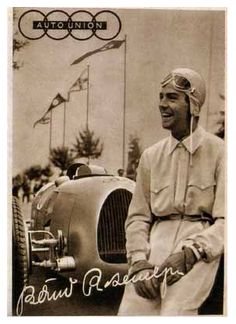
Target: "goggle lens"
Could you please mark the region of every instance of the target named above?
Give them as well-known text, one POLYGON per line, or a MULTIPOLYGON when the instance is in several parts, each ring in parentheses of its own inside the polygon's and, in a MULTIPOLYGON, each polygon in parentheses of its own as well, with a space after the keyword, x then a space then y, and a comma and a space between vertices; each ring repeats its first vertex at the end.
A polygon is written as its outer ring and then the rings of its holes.
POLYGON ((174 75, 173 79, 176 87, 177 87, 182 90, 189 90, 191 89, 191 85, 190 83, 185 77, 177 75, 174 75))
POLYGON ((161 84, 163 87, 172 81, 174 82, 174 86, 178 89, 183 90, 190 90, 191 88, 191 83, 185 77, 178 75, 169 74, 161 83, 161 84))

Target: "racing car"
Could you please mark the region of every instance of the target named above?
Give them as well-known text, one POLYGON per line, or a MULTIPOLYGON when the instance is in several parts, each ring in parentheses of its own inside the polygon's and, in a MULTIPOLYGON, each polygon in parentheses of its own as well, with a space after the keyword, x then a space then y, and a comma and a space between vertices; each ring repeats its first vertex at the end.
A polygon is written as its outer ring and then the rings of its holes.
POLYGON ((95 268, 100 270, 103 274, 102 278, 104 282, 117 273, 122 277, 127 273, 127 262, 126 257, 124 224, 134 188, 135 182, 127 178, 108 174, 104 168, 92 165, 77 163, 68 168, 66 175, 58 178, 53 182, 47 184, 39 190, 32 202, 31 218, 27 227, 23 219, 19 201, 13 196, 13 295, 15 302, 28 281, 29 275, 34 267, 44 267, 62 274, 67 277, 75 277, 80 283, 88 271, 95 268))

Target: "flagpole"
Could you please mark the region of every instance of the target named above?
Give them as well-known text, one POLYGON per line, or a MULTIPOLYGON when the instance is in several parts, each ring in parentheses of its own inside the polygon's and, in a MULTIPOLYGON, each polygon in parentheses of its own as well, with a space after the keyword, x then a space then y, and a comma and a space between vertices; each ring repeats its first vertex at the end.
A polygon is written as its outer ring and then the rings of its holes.
POLYGON ((88 77, 87 86, 87 103, 86 118, 86 128, 88 131, 88 127, 89 113, 89 63, 87 66, 87 73, 88 77))
POLYGON ((49 156, 50 156, 52 145, 52 109, 50 112, 50 122, 49 137, 49 156))
POLYGON ((123 111, 123 151, 122 166, 124 170, 125 168, 125 138, 126 132, 125 134, 126 122, 126 63, 127 45, 127 35, 125 35, 124 50, 124 94, 123 111))
POLYGON ((65 136, 66 122, 66 101, 64 101, 64 111, 63 126, 63 147, 65 147, 65 136))

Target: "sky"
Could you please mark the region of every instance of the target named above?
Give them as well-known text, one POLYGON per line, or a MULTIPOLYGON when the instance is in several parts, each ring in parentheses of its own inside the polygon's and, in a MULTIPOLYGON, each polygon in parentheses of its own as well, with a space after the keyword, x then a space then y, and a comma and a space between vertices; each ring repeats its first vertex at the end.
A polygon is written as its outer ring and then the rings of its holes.
MULTIPOLYGON (((190 67, 199 72, 207 82, 207 97, 201 113, 201 125, 210 131, 214 131, 215 121, 218 112, 224 109, 225 102, 219 96, 225 94, 225 10, 214 10, 128 9, 112 9, 120 17, 122 25, 121 31, 115 39, 120 40, 127 36, 126 69, 125 160, 127 166, 128 142, 131 135, 139 137, 142 150, 169 134, 162 129, 158 109, 159 83, 173 69, 179 67, 190 67)), ((11 130, 12 146, 12 174, 16 175, 32 165, 39 164, 43 166, 48 163, 49 141, 49 125, 38 125, 33 129, 33 123, 43 115, 58 92, 66 97, 69 88, 89 64, 90 75, 89 102, 89 127, 105 146, 101 158, 92 162, 105 167, 111 173, 115 173, 122 165, 124 86, 124 44, 120 48, 93 55, 76 65, 70 65, 74 60, 84 54, 104 45, 108 42, 93 37, 86 41, 79 41, 69 37, 58 42, 45 36, 39 40, 33 40, 19 52, 17 58, 24 65, 18 70, 14 70, 12 74, 13 96, 11 130)), ((79 130, 84 130, 86 121, 87 91, 73 92, 66 108, 66 145, 71 147, 79 130)), ((63 104, 53 110, 52 147, 62 145, 63 137, 63 104)), ((28 9, 18 8, 17 11, 18 17, 28 9)), ((89 12, 96 13, 102 9, 90 9, 89 12)), ((70 8, 67 12, 72 13, 78 9, 70 8)), ((48 9, 42 7, 41 11, 48 13, 48 9)), ((103 18, 109 20, 109 16, 103 15, 103 18)), ((60 15, 53 18, 61 19, 60 15)), ((15 23, 14 30, 18 28, 15 23)))

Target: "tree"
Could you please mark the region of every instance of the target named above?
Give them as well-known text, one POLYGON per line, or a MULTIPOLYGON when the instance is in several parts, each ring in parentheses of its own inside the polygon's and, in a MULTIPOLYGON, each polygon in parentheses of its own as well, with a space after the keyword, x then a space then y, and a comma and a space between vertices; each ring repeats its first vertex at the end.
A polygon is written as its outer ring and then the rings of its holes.
POLYGON ((100 145, 100 138, 94 138, 94 131, 91 131, 87 128, 81 132, 79 130, 79 136, 76 136, 76 143, 72 146, 75 147, 71 150, 75 153, 75 157, 79 158, 84 157, 88 159, 88 164, 90 159, 95 159, 101 156, 103 150, 103 146, 102 142, 100 145))
POLYGON ((23 180, 21 174, 17 174, 16 176, 12 178, 12 192, 13 196, 15 196, 19 198, 19 191, 22 185, 23 180))
POLYGON ((220 111, 219 113, 219 117, 217 121, 217 129, 215 133, 215 135, 216 135, 221 138, 224 139, 225 135, 225 113, 224 111, 220 111))
POLYGON ((24 169, 23 176, 27 175, 26 176, 30 179, 28 180, 38 180, 42 178, 43 177, 50 178, 53 174, 52 169, 51 171, 51 167, 49 164, 44 167, 41 167, 41 165, 34 165, 25 170, 24 169))
POLYGON ((129 144, 128 160, 128 164, 126 173, 127 177, 133 180, 137 179, 136 178, 136 170, 138 166, 141 154, 141 149, 139 143, 139 138, 135 136, 131 135, 130 137, 129 144))
POLYGON ((63 147, 59 147, 51 149, 49 158, 53 165, 61 170, 61 174, 59 175, 63 175, 65 170, 74 162, 75 158, 73 155, 71 150, 67 147, 61 146, 63 147))
MULTIPOLYGON (((20 35, 18 31, 19 30, 14 30, 13 33, 13 42, 12 46, 13 54, 13 69, 18 70, 21 66, 22 68, 23 63, 18 61, 17 57, 17 53, 23 48, 29 44, 29 42, 24 40, 20 35)), ((18 20, 16 8, 14 8, 13 11, 13 19, 14 23, 18 20)), ((16 25, 17 27, 17 24, 13 24, 16 25)))
POLYGON ((50 178, 53 174, 52 169, 51 171, 51 167, 49 164, 47 165, 43 168, 42 169, 42 176, 44 176, 48 178, 50 178))
MULTIPOLYGON (((216 129, 215 135, 216 135, 223 139, 225 138, 225 113, 224 108, 220 110, 218 116, 217 123, 216 121, 217 127, 217 131, 216 129)), ((219 94, 219 96, 224 102, 225 100, 225 96, 223 94, 219 94)))
POLYGON ((31 190, 32 186, 33 188, 33 193, 35 194, 37 190, 41 188, 44 184, 48 183, 49 179, 53 174, 52 170, 50 165, 49 164, 44 167, 41 167, 41 165, 34 165, 24 170, 21 174, 17 174, 16 176, 12 178, 12 192, 14 196, 19 197, 19 190, 22 189, 24 195, 26 192, 26 196, 30 198, 31 190))
POLYGON ((29 180, 37 179, 41 177, 42 171, 42 167, 39 165, 34 165, 30 167, 23 172, 23 174, 27 176, 29 180))

